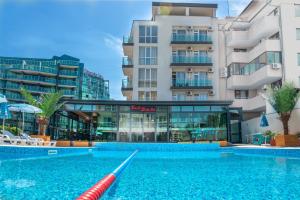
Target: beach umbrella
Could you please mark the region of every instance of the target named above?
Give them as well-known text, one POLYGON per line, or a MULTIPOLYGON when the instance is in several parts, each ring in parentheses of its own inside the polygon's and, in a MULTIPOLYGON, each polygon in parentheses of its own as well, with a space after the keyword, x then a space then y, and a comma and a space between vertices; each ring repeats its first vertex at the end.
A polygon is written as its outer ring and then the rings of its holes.
POLYGON ((3 102, 1 103, 0 104, 0 119, 4 120, 3 121, 2 127, 3 133, 4 131, 5 119, 9 119, 11 117, 10 113, 8 109, 8 105, 7 102, 3 102))
MULTIPOLYGON (((261 117, 260 123, 260 127, 268 127, 269 125, 267 118, 264 112, 261 117)), ((265 143, 266 145, 266 140, 267 136, 265 135, 264 134, 265 139, 265 143)))
POLYGON ((0 103, 7 103, 7 99, 6 99, 5 95, 0 94, 0 103))
POLYGON ((24 113, 28 113, 35 114, 42 113, 42 110, 41 109, 31 105, 27 104, 11 104, 8 109, 10 110, 8 111, 15 112, 21 112, 22 114, 22 133, 24 130, 24 113))

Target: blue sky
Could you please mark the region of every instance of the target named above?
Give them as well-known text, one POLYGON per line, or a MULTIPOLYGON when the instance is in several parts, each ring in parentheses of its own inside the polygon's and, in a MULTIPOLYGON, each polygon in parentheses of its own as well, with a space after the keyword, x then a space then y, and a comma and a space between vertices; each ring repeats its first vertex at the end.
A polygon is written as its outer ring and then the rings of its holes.
MULTIPOLYGON (((122 76, 121 62, 122 54, 122 49, 121 45, 123 35, 127 35, 130 31, 132 20, 137 19, 150 19, 151 15, 151 1, 147 0, 85 0, 0 0, 0 56, 49 58, 55 55, 69 54, 80 59, 89 70, 102 74, 106 79, 110 80, 110 89, 111 97, 115 99, 123 99, 120 89, 122 76)), ((227 0, 206 0, 188 1, 184 0, 175 2, 189 2, 212 3, 219 3, 217 15, 221 17, 227 15, 227 0)), ((247 4, 251 0, 229 0, 230 7, 230 15, 235 15, 241 11, 247 4)))

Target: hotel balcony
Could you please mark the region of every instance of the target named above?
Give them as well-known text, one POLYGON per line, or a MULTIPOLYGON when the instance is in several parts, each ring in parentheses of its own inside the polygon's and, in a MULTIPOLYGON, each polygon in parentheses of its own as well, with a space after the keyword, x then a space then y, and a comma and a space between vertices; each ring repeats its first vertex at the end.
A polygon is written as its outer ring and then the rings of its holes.
POLYGON ((254 47, 251 51, 247 52, 231 52, 227 57, 227 65, 231 64, 232 63, 248 63, 250 62, 265 52, 277 52, 281 51, 280 42, 280 40, 262 40, 259 44, 254 47))
POLYGON ((77 82, 72 80, 58 80, 58 86, 61 87, 67 87, 69 88, 73 87, 77 87, 77 82))
POLYGON ((172 34, 171 43, 172 44, 212 44, 212 41, 211 36, 204 34, 197 35, 189 34, 172 34))
POLYGON ((6 78, 9 80, 17 82, 23 82, 35 84, 46 85, 56 85, 56 79, 52 78, 47 78, 39 76, 24 75, 18 74, 19 75, 13 74, 7 74, 6 78))
POLYGON ((131 95, 132 96, 133 87, 132 82, 132 80, 128 79, 123 79, 122 81, 122 85, 121 90, 124 97, 125 95, 128 99, 131 95))
POLYGON ((74 69, 79 68, 79 63, 80 65, 79 61, 67 60, 61 60, 59 61, 60 67, 65 68, 69 68, 74 69))
POLYGON ((62 91, 63 96, 66 97, 73 97, 75 95, 75 91, 71 90, 60 90, 61 93, 62 91))
POLYGON ((57 74, 57 70, 56 68, 48 67, 33 65, 13 65, 13 68, 10 69, 10 71, 17 72, 22 72, 28 74, 44 75, 47 76, 56 76, 57 74))
POLYGON ((134 47, 133 37, 131 36, 129 37, 123 37, 123 43, 122 43, 124 55, 131 57, 133 56, 133 45, 134 47))
POLYGON ((173 80, 172 84, 171 89, 211 89, 213 88, 212 84, 212 80, 207 79, 197 80, 189 79, 191 80, 187 80, 175 79, 177 80, 173 80))
POLYGON ((237 89, 242 89, 240 90, 249 89, 256 89, 266 84, 269 84, 276 81, 280 80, 282 77, 282 69, 280 68, 273 68, 272 65, 265 65, 256 71, 250 74, 244 75, 231 75, 227 80, 227 88, 232 90, 237 89))
POLYGON ((61 70, 59 71, 59 75, 60 77, 69 78, 77 78, 78 76, 78 72, 77 71, 69 70, 61 70))
POLYGON ((127 57, 123 57, 122 62, 122 66, 123 74, 126 76, 132 76, 133 70, 133 64, 132 59, 127 57))
POLYGON ((53 88, 42 87, 38 86, 22 85, 15 83, 8 82, 5 89, 13 91, 20 91, 21 88, 23 88, 27 90, 32 93, 36 93, 40 94, 45 93, 51 93, 55 92, 55 89, 53 88))
POLYGON ((248 112, 255 112, 264 111, 266 106, 266 100, 260 95, 247 99, 235 99, 232 104, 231 107, 242 107, 243 111, 248 112))
POLYGON ((230 47, 241 48, 245 48, 252 47, 256 44, 263 38, 269 37, 279 31, 279 20, 278 16, 270 15, 269 15, 256 20, 257 21, 252 22, 248 30, 244 31, 239 31, 231 30, 231 31, 227 33, 227 45, 230 47))
POLYGON ((213 66, 211 57, 207 56, 172 56, 171 61, 171 66, 213 66))

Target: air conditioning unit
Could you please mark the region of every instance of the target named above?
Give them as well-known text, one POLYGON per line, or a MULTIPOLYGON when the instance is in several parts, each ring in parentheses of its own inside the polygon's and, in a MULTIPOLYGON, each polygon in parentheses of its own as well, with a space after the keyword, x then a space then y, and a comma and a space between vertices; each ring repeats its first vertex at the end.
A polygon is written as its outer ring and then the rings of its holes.
POLYGON ((191 30, 192 28, 192 26, 188 26, 188 29, 191 30))
POLYGON ((214 96, 215 94, 216 93, 212 90, 209 91, 209 96, 214 96))
POLYGON ((186 49, 191 50, 192 50, 192 47, 190 46, 186 49))
POLYGON ((213 68, 209 68, 208 73, 213 73, 214 72, 213 68))
POLYGON ((209 52, 212 52, 213 50, 212 46, 211 48, 210 46, 208 49, 209 52))
POLYGON ((213 31, 212 27, 208 27, 208 31, 211 32, 213 31))
POLYGON ((188 68, 187 70, 188 72, 192 72, 194 70, 192 68, 188 68))
POLYGON ((188 96, 192 96, 192 92, 191 91, 187 91, 186 94, 188 96))
POLYGON ((227 69, 225 66, 224 68, 220 70, 220 77, 223 78, 227 78, 228 76, 227 69))
POLYGON ((276 70, 281 68, 281 64, 279 63, 272 63, 271 65, 272 69, 275 69, 276 70))

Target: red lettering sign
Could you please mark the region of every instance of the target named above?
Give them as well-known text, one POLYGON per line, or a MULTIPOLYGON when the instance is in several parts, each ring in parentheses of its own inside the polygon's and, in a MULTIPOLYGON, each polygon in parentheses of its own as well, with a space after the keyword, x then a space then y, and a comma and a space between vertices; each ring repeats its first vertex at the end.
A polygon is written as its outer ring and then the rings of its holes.
POLYGON ((142 106, 132 105, 131 108, 132 111, 136 111, 147 112, 156 112, 156 108, 154 107, 142 106))

